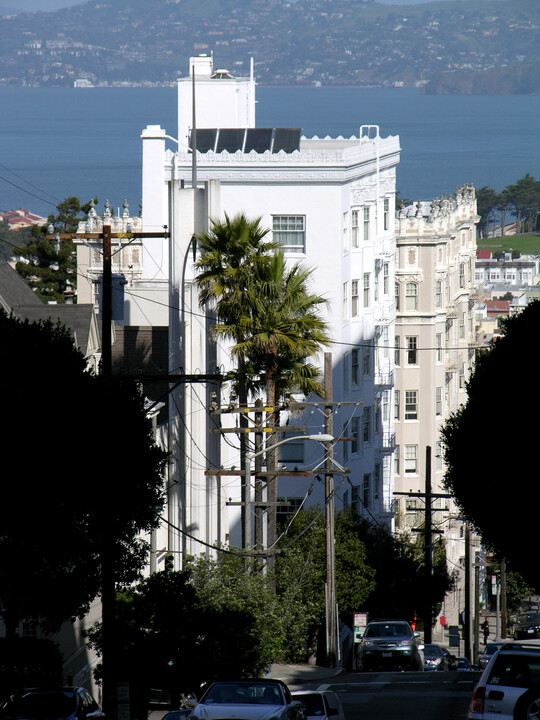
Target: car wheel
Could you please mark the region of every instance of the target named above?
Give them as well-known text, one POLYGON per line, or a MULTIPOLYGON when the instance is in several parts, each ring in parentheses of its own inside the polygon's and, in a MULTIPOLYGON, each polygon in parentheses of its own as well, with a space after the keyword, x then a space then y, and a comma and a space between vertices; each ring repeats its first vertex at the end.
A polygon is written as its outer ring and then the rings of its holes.
POLYGON ((540 687, 536 686, 526 691, 519 699, 516 705, 514 713, 514 720, 540 720, 540 687))

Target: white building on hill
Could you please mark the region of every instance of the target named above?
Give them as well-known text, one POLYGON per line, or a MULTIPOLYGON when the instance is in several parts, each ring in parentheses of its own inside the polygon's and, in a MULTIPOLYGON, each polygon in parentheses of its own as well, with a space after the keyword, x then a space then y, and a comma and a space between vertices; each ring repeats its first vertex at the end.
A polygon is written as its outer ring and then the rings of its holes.
MULTIPOLYGON (((225 71, 213 71, 211 57, 191 59, 190 78, 179 80, 179 141, 174 141, 160 125, 148 126, 143 132, 143 225, 148 232, 169 226, 171 242, 158 239, 144 241, 143 277, 169 287, 170 371, 181 367, 187 373, 214 372, 216 365, 226 370, 232 366, 227 347, 209 342, 211 320, 199 306, 192 278, 191 235, 208 228, 208 221, 242 213, 272 230, 273 237, 283 242, 288 261, 302 261, 314 269, 313 288, 328 299, 326 315, 333 341, 333 400, 348 404, 334 409, 334 436, 348 436, 352 441, 335 443, 335 460, 352 470, 347 478, 336 475, 336 505, 349 504, 392 529, 393 522, 394 354, 391 349, 395 332, 394 266, 395 258, 395 179, 400 150, 398 137, 380 137, 378 126, 360 126, 358 138, 304 138, 299 129, 257 128, 255 124, 255 95, 253 78, 235 78, 225 71), (193 68, 195 72, 196 122, 196 164, 191 151, 192 126, 193 68)), ((180 527, 182 539, 175 551, 198 553, 217 541, 241 544, 239 477, 204 474, 209 467, 240 468, 237 437, 208 432, 217 421, 209 415, 211 387, 187 384, 184 391, 171 394, 172 436, 177 510, 174 521, 180 527)), ((313 485, 311 500, 324 504, 323 485, 312 477, 279 480, 279 495, 291 509, 298 506, 313 485)), ((323 459, 320 444, 307 441, 300 448, 291 443, 302 454, 294 458, 295 468, 311 468, 323 459)), ((324 431, 322 412, 314 408, 302 418, 291 422, 306 425, 310 434, 324 431)), ((238 425, 238 414, 220 415, 222 427, 238 425)), ((219 402, 228 403, 228 389, 219 402)))

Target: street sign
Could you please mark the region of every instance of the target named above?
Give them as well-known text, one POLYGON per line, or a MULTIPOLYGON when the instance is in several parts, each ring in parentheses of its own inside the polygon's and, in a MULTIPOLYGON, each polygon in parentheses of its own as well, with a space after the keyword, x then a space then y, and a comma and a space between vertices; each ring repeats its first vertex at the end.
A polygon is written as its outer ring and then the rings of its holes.
POLYGON ((354 641, 356 643, 361 641, 364 634, 367 623, 368 614, 366 613, 355 612, 353 617, 353 621, 354 641))

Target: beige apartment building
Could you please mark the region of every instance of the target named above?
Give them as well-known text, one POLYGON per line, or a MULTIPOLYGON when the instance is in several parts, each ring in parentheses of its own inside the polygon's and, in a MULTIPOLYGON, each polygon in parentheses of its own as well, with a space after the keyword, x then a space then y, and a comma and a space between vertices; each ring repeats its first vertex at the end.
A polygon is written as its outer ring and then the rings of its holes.
MULTIPOLYGON (((466 185, 457 189, 453 196, 415 203, 399 211, 396 222, 397 255, 396 259, 395 416, 396 447, 395 458, 395 532, 413 532, 423 526, 425 515, 426 447, 431 447, 431 484, 434 495, 445 493, 442 483, 444 475, 440 430, 446 418, 466 400, 466 383, 474 361, 475 349, 475 284, 476 224, 478 220, 474 187, 466 185)), ((465 548, 464 526, 449 498, 433 497, 433 527, 443 531, 450 570, 460 579, 463 575, 465 548)), ((458 580, 456 593, 448 599, 443 611, 451 622, 456 622, 462 605, 458 580)))

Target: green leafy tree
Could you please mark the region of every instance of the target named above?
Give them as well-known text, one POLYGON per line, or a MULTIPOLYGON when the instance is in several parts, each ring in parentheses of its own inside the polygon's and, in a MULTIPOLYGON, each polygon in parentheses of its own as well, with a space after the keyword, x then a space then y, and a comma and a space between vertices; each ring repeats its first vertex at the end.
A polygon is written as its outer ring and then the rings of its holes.
POLYGON ((515 185, 508 186, 505 190, 507 199, 511 208, 512 214, 516 217, 517 233, 532 232, 536 229, 538 220, 538 214, 540 203, 540 181, 536 181, 528 172, 524 177, 517 181, 515 185))
POLYGON ((483 186, 476 191, 477 211, 480 217, 480 220, 478 224, 478 231, 481 239, 488 236, 489 224, 493 217, 493 212, 498 203, 498 196, 494 189, 487 186, 483 186))
POLYGON ((85 359, 76 348, 68 331, 49 322, 27 323, 1 314, 0 319, 0 384, 11 427, 2 435, 3 485, 0 507, 0 612, 11 635, 21 619, 36 620, 53 629, 76 614, 83 614, 101 589, 101 571, 104 558, 112 564, 117 581, 135 580, 147 556, 147 547, 138 534, 157 526, 162 500, 162 472, 166 456, 154 443, 151 424, 144 411, 144 399, 132 383, 98 377, 86 372, 85 359))
POLYGON ((13 255, 14 248, 19 247, 27 243, 32 237, 30 228, 22 228, 16 231, 11 230, 8 222, 0 221, 0 261, 9 261, 13 255))
MULTIPOLYGON (((201 684, 218 678, 227 679, 255 676, 264 672, 269 657, 263 646, 270 640, 275 644, 272 634, 277 627, 268 614, 264 624, 263 613, 269 609, 270 593, 264 590, 264 578, 256 576, 249 577, 250 593, 243 584, 241 571, 230 573, 217 564, 201 560, 180 572, 156 573, 136 584, 125 588, 117 594, 115 628, 118 647, 116 658, 124 679, 131 681, 133 714, 136 720, 147 720, 151 689, 159 689, 167 694, 171 707, 178 708, 190 696, 199 696, 201 684)), ((88 633, 90 643, 101 653, 102 647, 102 626, 98 622, 88 633)), ((97 673, 99 678, 102 668, 98 666, 97 673)))
POLYGON ((75 248, 73 239, 47 238, 48 228, 51 223, 54 227, 54 235, 72 234, 77 231, 79 221, 87 215, 91 204, 82 205, 77 197, 69 197, 57 205, 57 215, 49 215, 47 224, 43 226, 33 226, 31 239, 27 244, 14 247, 12 254, 23 259, 16 262, 16 270, 36 292, 44 302, 56 302, 63 303, 65 299, 65 292, 69 290, 75 291, 77 285, 75 248))
POLYGON ((536 372, 536 363, 540 350, 540 302, 534 301, 519 314, 505 321, 502 337, 496 340, 491 350, 480 355, 468 384, 466 403, 448 419, 443 429, 444 454, 447 467, 445 484, 486 544, 495 548, 499 556, 507 558, 513 568, 533 587, 540 588, 540 575, 536 563, 531 561, 528 549, 535 546, 536 508, 540 500, 540 489, 535 476, 535 461, 533 450, 537 441, 536 413, 530 398, 530 383, 536 372))
MULTIPOLYGON (((278 543, 281 549, 276 559, 276 588, 286 628, 286 657, 290 662, 305 660, 306 648, 310 652, 315 651, 320 628, 324 625, 325 603, 325 534, 324 511, 317 507, 299 513, 290 524, 278 543)), ((356 519, 348 510, 336 513, 335 534, 336 599, 341 614, 350 622, 353 611, 361 609, 374 588, 375 570, 367 560, 368 550, 358 535, 356 519)))

